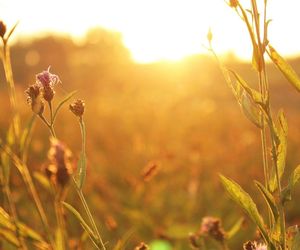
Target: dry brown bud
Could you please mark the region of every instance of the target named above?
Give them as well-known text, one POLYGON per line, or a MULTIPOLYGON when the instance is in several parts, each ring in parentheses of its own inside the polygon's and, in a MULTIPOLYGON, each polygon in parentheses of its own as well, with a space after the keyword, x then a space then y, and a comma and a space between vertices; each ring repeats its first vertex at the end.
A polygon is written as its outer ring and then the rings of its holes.
POLYGON ((137 246, 136 246, 134 250, 149 250, 150 248, 143 242, 142 242, 137 246))
POLYGON ((220 242, 223 242, 225 239, 225 232, 223 228, 222 227, 220 219, 212 217, 204 217, 202 220, 201 228, 199 233, 205 235, 207 235, 211 237, 220 242))
POLYGON ((43 97, 47 102, 51 102, 55 94, 54 88, 49 85, 47 87, 46 85, 43 89, 43 97))
POLYGON ((44 103, 41 97, 40 89, 38 85, 36 84, 32 84, 34 85, 29 86, 25 92, 27 95, 27 102, 30 106, 31 104, 32 111, 37 114, 42 114, 44 110, 44 103))
POLYGON ((55 138, 51 138, 51 145, 50 149, 48 153, 48 158, 50 162, 50 163, 46 169, 46 174, 49 179, 55 184, 63 188, 68 182, 73 171, 71 160, 72 153, 71 152, 64 144, 55 138))
POLYGON ((4 36, 6 32, 6 25, 2 22, 4 21, 0 21, 0 35, 3 39, 4 37, 4 36))
POLYGON ((69 105, 69 108, 73 113, 74 114, 79 117, 83 117, 82 116, 84 113, 85 108, 85 104, 83 100, 78 99, 73 102, 73 103, 69 105))

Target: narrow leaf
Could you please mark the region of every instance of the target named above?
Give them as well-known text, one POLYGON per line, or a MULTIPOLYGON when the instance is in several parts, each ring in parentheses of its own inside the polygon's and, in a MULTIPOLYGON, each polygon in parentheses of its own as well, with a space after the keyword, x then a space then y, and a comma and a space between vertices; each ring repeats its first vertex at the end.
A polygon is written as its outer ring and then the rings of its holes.
POLYGON ((95 243, 98 242, 98 238, 97 237, 92 230, 85 221, 80 214, 74 207, 69 204, 65 202, 63 202, 63 204, 67 209, 68 210, 75 216, 80 223, 84 230, 88 233, 90 237, 95 243))
POLYGON ((234 235, 236 235, 237 232, 239 232, 244 222, 244 218, 240 218, 231 228, 228 232, 227 230, 227 239, 231 239, 234 235))
POLYGON ((73 97, 77 92, 77 90, 75 90, 68 94, 61 100, 56 109, 53 116, 53 122, 54 122, 58 113, 58 112, 63 105, 65 103, 73 97))
POLYGON ((12 232, 4 229, 2 227, 0 230, 0 238, 2 238, 12 244, 17 247, 20 247, 19 242, 19 241, 16 236, 15 233, 12 232))
POLYGON ((256 181, 255 180, 255 184, 259 190, 262 194, 270 210, 275 222, 277 221, 279 217, 279 213, 274 197, 272 195, 260 182, 256 181))
POLYGON ((299 77, 292 67, 286 62, 284 58, 280 56, 276 50, 269 44, 268 46, 269 48, 269 53, 268 53, 270 57, 274 63, 279 69, 291 84, 295 87, 297 91, 300 91, 300 81, 299 77))
POLYGON ((237 81, 241 86, 249 95, 252 99, 254 103, 262 104, 263 103, 263 99, 261 94, 257 91, 249 86, 247 82, 237 73, 235 71, 229 70, 234 76, 237 81))
POLYGON ((242 110, 245 115, 253 124, 259 128, 262 128, 262 122, 260 113, 258 107, 253 103, 249 97, 249 95, 244 91, 245 92, 241 95, 241 99, 239 100, 242 110))
POLYGON ((20 147, 21 152, 23 152, 26 147, 27 147, 31 132, 34 125, 35 119, 36 121, 35 117, 36 119, 36 114, 34 114, 30 119, 27 124, 23 131, 22 136, 21 134, 20 147))
POLYGON ((264 226, 264 222, 257 209, 256 205, 248 193, 247 193, 235 182, 221 175, 220 174, 221 181, 224 187, 227 191, 233 200, 241 207, 242 207, 254 223, 256 224, 260 231, 263 236, 267 242, 270 242, 269 237, 266 230, 264 226))
POLYGON ((48 179, 42 174, 38 172, 34 172, 33 175, 33 176, 46 190, 51 192, 51 185, 48 179))
MULTIPOLYGON (((287 147, 287 135, 288 131, 287 122, 284 114, 282 110, 279 111, 278 120, 279 126, 277 130, 276 131, 276 147, 277 145, 276 151, 277 165, 279 177, 280 180, 282 176, 283 175, 286 163, 287 147)), ((276 172, 275 168, 272 173, 270 183, 269 182, 270 187, 270 191, 273 192, 277 189, 276 172)))
POLYGON ((298 165, 294 170, 291 175, 289 179, 289 181, 287 187, 283 189, 282 194, 282 202, 284 203, 291 200, 292 192, 296 184, 299 182, 300 178, 300 165, 298 165))

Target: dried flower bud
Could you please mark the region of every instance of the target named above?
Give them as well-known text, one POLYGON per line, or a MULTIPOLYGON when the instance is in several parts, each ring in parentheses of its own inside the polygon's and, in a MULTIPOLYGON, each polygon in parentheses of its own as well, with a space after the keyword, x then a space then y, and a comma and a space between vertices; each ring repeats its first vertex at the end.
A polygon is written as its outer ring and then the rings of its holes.
POLYGON ((43 89, 43 97, 47 102, 51 102, 55 94, 54 88, 49 85, 50 86, 45 86, 43 89))
POLYGON ((49 166, 46 169, 46 174, 50 180, 59 186, 63 188, 68 182, 73 171, 71 160, 72 153, 71 152, 63 143, 58 140, 54 138, 51 138, 51 145, 50 149, 48 153, 48 158, 50 162, 49 166))
POLYGON ((135 250, 149 250, 150 248, 143 242, 141 242, 137 247, 136 245, 135 250))
POLYGON ((55 94, 54 87, 54 86, 60 82, 61 82, 58 76, 54 74, 50 73, 50 66, 47 71, 44 71, 36 75, 36 83, 42 90, 44 99, 48 102, 51 102, 55 94))
POLYGON ((230 7, 236 8, 238 6, 239 2, 238 0, 230 0, 230 4, 229 2, 230 7))
POLYGON ((69 105, 69 109, 77 116, 80 117, 84 114, 85 104, 83 100, 78 99, 73 102, 73 103, 69 105))
POLYGON ((253 241, 249 241, 247 242, 243 245, 243 249, 246 250, 267 250, 267 245, 263 244, 260 243, 260 244, 255 241, 251 242, 253 241))
POLYGON ((31 104, 32 111, 37 114, 42 114, 44 110, 44 103, 41 97, 40 89, 38 85, 36 84, 32 84, 34 85, 29 86, 25 92, 27 95, 27 102, 30 106, 31 104))
POLYGON ((202 234, 207 235, 211 237, 220 242, 223 242, 225 239, 225 232, 223 228, 222 227, 220 219, 212 217, 204 217, 202 220, 201 228, 199 233, 202 234))
POLYGON ((2 22, 4 21, 0 21, 0 35, 3 39, 4 37, 4 36, 6 32, 6 25, 2 22))

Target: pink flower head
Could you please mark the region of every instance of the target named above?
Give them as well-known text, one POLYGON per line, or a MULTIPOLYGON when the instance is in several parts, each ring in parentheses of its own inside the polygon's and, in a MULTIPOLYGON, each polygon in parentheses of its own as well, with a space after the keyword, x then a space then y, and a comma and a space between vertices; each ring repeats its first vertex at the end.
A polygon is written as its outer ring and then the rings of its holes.
POLYGON ((54 74, 50 73, 50 67, 49 65, 48 69, 36 75, 36 83, 42 88, 51 88, 53 87, 60 82, 61 82, 58 76, 54 74))

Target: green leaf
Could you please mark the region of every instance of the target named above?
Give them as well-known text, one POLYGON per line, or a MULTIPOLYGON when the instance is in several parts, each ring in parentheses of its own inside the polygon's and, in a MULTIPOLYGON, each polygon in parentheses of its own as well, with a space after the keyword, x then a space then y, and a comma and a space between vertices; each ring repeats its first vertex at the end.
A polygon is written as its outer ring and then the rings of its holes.
POLYGON ((256 103, 261 104, 263 103, 263 99, 261 94, 257 91, 249 86, 247 82, 237 73, 235 71, 229 70, 233 75, 237 81, 241 86, 248 94, 252 99, 253 102, 256 103))
POLYGON ((100 241, 99 240, 95 234, 82 217, 80 213, 72 206, 69 204, 65 202, 62 202, 65 207, 75 216, 83 228, 88 234, 93 242, 97 245, 99 245, 96 243, 100 241))
POLYGON ((27 124, 23 131, 22 136, 21 134, 20 147, 21 152, 27 151, 26 150, 27 146, 29 141, 31 132, 33 128, 36 118, 36 114, 34 114, 30 119, 27 124))
POLYGON ((50 192, 52 191, 50 182, 49 181, 47 177, 42 174, 38 172, 34 172, 33 175, 33 176, 46 190, 50 192))
POLYGON ((68 94, 61 100, 56 109, 53 116, 53 124, 56 118, 58 113, 58 112, 60 109, 64 104, 65 103, 73 97, 77 92, 77 90, 75 90, 68 94))
POLYGON ((275 222, 278 220, 279 216, 279 211, 276 204, 274 197, 272 195, 260 182, 256 181, 255 180, 255 184, 259 190, 262 194, 266 202, 273 217, 275 222))
MULTIPOLYGON (((38 233, 26 225, 18 222, 17 224, 20 234, 24 237, 41 243, 45 243, 42 236, 38 233)), ((9 215, 1 206, 0 209, 0 226, 6 229, 12 231, 15 235, 16 233, 16 228, 9 215)))
POLYGON ((269 237, 266 230, 264 226, 264 222, 257 209, 256 205, 248 193, 247 193, 235 182, 221 175, 220 174, 221 181, 224 187, 227 191, 233 200, 242 208, 243 208, 248 215, 255 224, 256 224, 260 231, 266 242, 270 242, 269 237))
POLYGON ((292 198, 291 199, 292 192, 296 184, 299 182, 300 178, 300 165, 298 165, 294 170, 291 175, 289 179, 289 181, 287 187, 283 189, 282 194, 282 202, 285 203, 286 201, 290 201, 292 198))
POLYGON ((243 112, 248 119, 256 126, 259 128, 262 128, 262 121, 259 109, 251 100, 249 97, 249 96, 244 90, 244 92, 241 96, 239 101, 243 112))
POLYGON ((300 91, 300 81, 299 77, 292 67, 286 62, 284 58, 280 56, 276 50, 269 44, 268 46, 269 48, 269 53, 268 53, 270 57, 274 63, 279 69, 290 83, 295 87, 297 91, 300 91))
POLYGON ((240 218, 227 232, 227 239, 230 239, 239 232, 245 220, 244 218, 240 218))
POLYGON ((19 242, 19 241, 16 236, 12 231, 7 230, 3 228, 1 228, 0 231, 0 238, 2 238, 12 244, 17 247, 20 247, 19 242))
MULTIPOLYGON (((278 120, 279 126, 276 130, 276 142, 275 140, 276 146, 276 154, 279 179, 281 179, 282 175, 283 175, 286 163, 287 147, 287 138, 288 128, 286 119, 284 114, 282 110, 279 111, 278 120)), ((273 192, 277 189, 276 171, 275 168, 271 174, 271 179, 269 183, 270 191, 273 192)))

